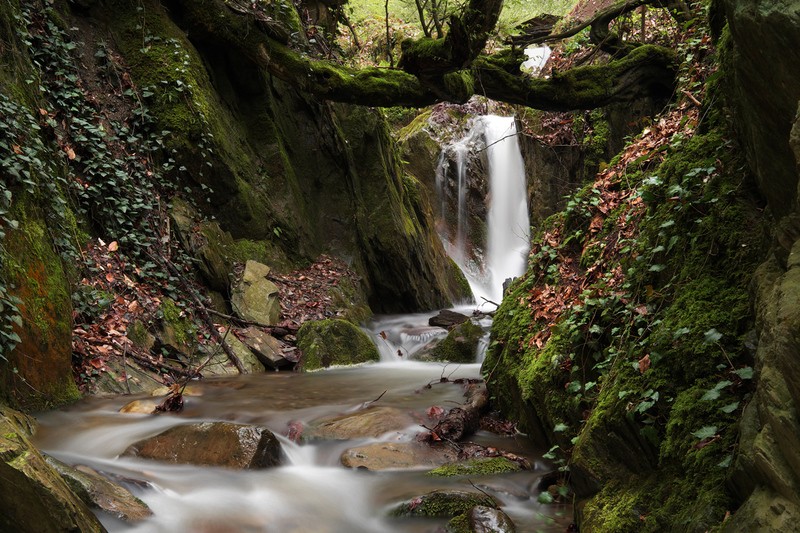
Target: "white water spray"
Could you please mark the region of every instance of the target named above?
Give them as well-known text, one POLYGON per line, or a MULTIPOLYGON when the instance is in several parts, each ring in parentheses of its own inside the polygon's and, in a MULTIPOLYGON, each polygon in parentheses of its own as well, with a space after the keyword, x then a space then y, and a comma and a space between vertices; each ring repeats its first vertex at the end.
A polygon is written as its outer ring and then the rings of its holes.
POLYGON ((453 242, 445 243, 448 252, 459 265, 469 280, 473 293, 479 304, 485 299, 499 303, 502 298, 502 287, 505 280, 521 275, 525 270, 529 246, 530 235, 525 172, 519 146, 514 117, 479 116, 468 134, 462 139, 445 148, 437 174, 437 183, 440 188, 447 185, 444 172, 447 155, 454 160, 457 174, 457 226, 453 242), (466 248, 467 207, 465 201, 467 192, 469 152, 481 148, 486 150, 489 179, 487 234, 482 265, 474 265, 466 248))

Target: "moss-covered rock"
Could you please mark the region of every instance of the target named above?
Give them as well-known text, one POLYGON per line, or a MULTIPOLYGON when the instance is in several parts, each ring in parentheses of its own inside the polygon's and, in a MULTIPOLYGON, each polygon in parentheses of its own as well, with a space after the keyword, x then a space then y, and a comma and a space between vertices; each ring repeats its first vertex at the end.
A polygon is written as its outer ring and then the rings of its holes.
POLYGON ((444 361, 456 363, 473 363, 476 359, 478 346, 484 335, 483 329, 478 325, 469 320, 457 325, 450 330, 445 338, 439 342, 428 352, 420 355, 419 358, 423 360, 444 361))
POLYGON ((42 455, 30 442, 33 421, 20 413, 0 405, 0 477, 4 481, 0 486, 0 529, 7 531, 98 532, 106 531, 89 509, 71 490, 59 474, 47 463, 42 455))
POLYGON ((464 514, 456 516, 449 521, 446 527, 447 533, 516 533, 516 528, 513 522, 508 515, 499 509, 483 506, 476 506, 464 514))
POLYGON ((91 468, 84 466, 72 467, 51 457, 46 457, 47 463, 55 469, 86 505, 100 510, 126 522, 138 522, 150 517, 152 513, 148 506, 124 487, 110 481, 91 468))
POLYGON ((461 462, 445 464, 426 473, 431 476, 441 477, 464 476, 480 476, 516 472, 521 470, 519 464, 504 457, 490 457, 486 458, 479 458, 461 462))
POLYGON ((246 262, 242 278, 232 289, 231 305, 238 316, 246 320, 268 325, 274 325, 278 323, 280 316, 280 305, 278 297, 278 287, 267 278, 271 269, 266 265, 251 260, 246 262))
POLYGON ((367 334, 351 323, 340 319, 328 319, 330 320, 312 321, 304 323, 297 334, 297 344, 302 352, 301 368, 306 371, 329 367, 333 365, 350 365, 380 360, 380 355, 376 347, 367 334))
POLYGON ((401 517, 407 516, 430 517, 444 517, 449 518, 466 513, 476 506, 483 506, 491 508, 497 508, 497 503, 489 496, 482 493, 452 490, 437 490, 419 496, 399 505, 390 512, 390 516, 401 517))
POLYGON ((24 409, 41 409, 62 405, 80 397, 72 376, 72 349, 71 345, 72 309, 69 283, 63 266, 53 247, 43 215, 31 198, 16 205, 15 219, 19 221, 19 229, 8 231, 1 250, 2 282, 11 289, 10 294, 20 300, 19 311, 21 322, 14 328, 21 340, 12 353, 4 355, 8 360, 0 360, 0 398, 24 409))

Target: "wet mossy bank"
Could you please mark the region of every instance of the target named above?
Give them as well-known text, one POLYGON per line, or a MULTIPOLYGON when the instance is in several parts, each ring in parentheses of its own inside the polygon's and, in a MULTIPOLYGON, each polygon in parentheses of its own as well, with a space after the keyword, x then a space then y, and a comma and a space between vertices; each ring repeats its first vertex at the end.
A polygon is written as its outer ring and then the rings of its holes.
POLYGON ((798 299, 796 285, 797 152, 795 115, 800 89, 788 74, 797 58, 780 59, 786 40, 800 37, 798 13, 764 0, 756 6, 732 0, 716 3, 711 16, 728 16, 729 24, 709 64, 722 67, 706 81, 701 113, 686 109, 682 124, 665 114, 591 182, 567 201, 567 209, 545 221, 533 243, 529 271, 513 287, 496 314, 489 351, 483 369, 494 401, 549 452, 550 459, 563 470, 576 495, 576 519, 582 531, 797 531, 800 427, 797 417, 798 299), (759 46, 772 50, 778 63, 767 77, 752 76, 764 66, 752 65, 750 37, 759 35, 759 46), (667 144, 647 146, 649 131, 667 128, 667 144), (779 38, 770 31, 775 23, 787 31, 779 38))

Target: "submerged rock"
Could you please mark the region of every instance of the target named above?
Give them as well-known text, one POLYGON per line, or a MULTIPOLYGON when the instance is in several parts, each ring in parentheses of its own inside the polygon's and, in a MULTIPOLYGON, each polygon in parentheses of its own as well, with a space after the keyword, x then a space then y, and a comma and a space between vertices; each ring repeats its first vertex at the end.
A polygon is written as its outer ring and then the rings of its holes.
POLYGON ((457 460, 457 454, 449 448, 443 447, 433 447, 417 442, 381 442, 349 449, 343 453, 340 459, 343 466, 353 468, 362 468, 373 471, 437 466, 457 460))
POLYGON ((379 360, 380 354, 368 335, 351 323, 340 319, 331 319, 327 320, 305 322, 297 334, 297 344, 302 352, 301 366, 302 370, 313 370, 328 367, 334 365, 350 365, 379 360))
POLYGON ((47 457, 46 461, 57 471, 82 501, 91 507, 99 509, 114 516, 119 519, 130 522, 142 521, 153 514, 147 505, 125 488, 109 480, 91 468, 84 466, 73 467, 63 463, 51 457, 47 457))
POLYGON ((281 461, 281 449, 277 437, 269 430, 263 427, 249 426, 225 422, 208 422, 173 427, 160 434, 138 442, 126 449, 123 455, 151 459, 180 464, 190 464, 236 468, 260 469, 278 465, 281 461))
POLYGON ((403 517, 411 516, 430 517, 445 517, 449 518, 464 514, 478 505, 492 509, 497 509, 497 502, 491 497, 483 493, 454 490, 437 490, 414 498, 397 506, 390 512, 390 516, 403 517))
POLYGON ((255 261, 247 260, 241 280, 232 289, 231 303, 236 314, 246 320, 268 325, 273 325, 278 323, 280 316, 280 306, 278 296, 278 287, 271 281, 267 279, 271 269, 266 265, 255 261))
POLYGON ((86 505, 72 492, 67 484, 55 470, 46 462, 43 456, 28 440, 32 433, 33 421, 23 414, 0 405, 0 481, 0 531, 41 532, 98 532, 106 531, 86 505))
POLYGON ((311 438, 344 440, 371 437, 377 437, 392 431, 400 431, 414 423, 414 419, 404 410, 390 407, 370 407, 357 412, 330 417, 312 422, 306 430, 303 436, 311 438))

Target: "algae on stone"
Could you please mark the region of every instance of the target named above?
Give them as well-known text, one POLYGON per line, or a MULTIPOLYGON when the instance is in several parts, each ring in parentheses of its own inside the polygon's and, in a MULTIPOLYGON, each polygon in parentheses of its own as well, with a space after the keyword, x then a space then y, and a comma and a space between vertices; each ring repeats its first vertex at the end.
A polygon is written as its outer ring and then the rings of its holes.
POLYGON ((366 333, 348 321, 337 319, 329 319, 318 321, 311 321, 304 323, 297 334, 297 344, 302 353, 300 364, 304 371, 314 370, 337 365, 350 365, 368 362, 379 361, 380 355, 376 347, 366 333))

